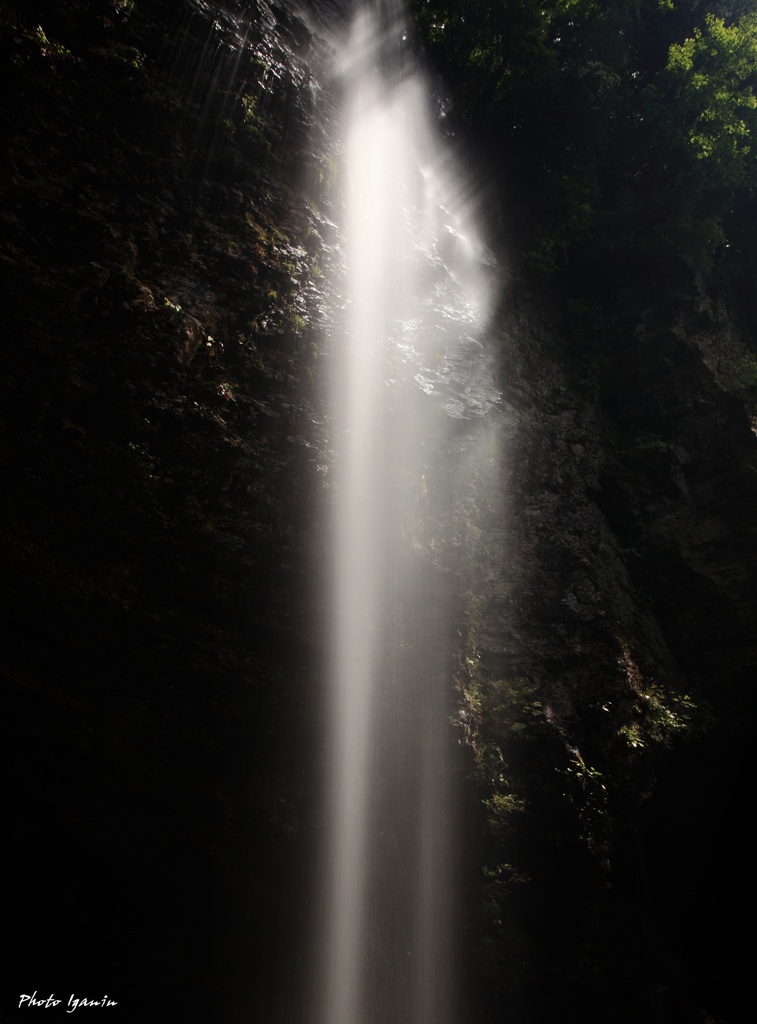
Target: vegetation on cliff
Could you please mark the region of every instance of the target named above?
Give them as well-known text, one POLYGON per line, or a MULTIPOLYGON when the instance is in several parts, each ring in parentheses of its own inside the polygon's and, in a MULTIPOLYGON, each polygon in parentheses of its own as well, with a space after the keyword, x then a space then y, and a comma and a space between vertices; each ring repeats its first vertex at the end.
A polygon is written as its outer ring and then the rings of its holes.
POLYGON ((311 397, 315 360, 312 321, 319 316, 325 171, 307 152, 309 102, 297 94, 298 59, 257 18, 245 23, 248 50, 235 51, 235 20, 216 26, 191 6, 153 0, 26 0, 0 4, 1 55, 6 84, 0 103, 4 158, 0 180, 4 382, 3 402, 2 610, 8 638, 3 664, 12 725, 5 745, 10 761, 9 847, 21 898, 10 914, 15 946, 4 993, 89 984, 88 997, 107 986, 119 1020, 232 1019, 268 999, 296 926, 281 894, 306 811, 308 790, 300 757, 317 659, 303 622, 307 595, 301 582, 310 544, 319 428, 311 397))
POLYGON ((455 98, 455 113, 487 141, 490 159, 503 175, 509 202, 525 204, 526 216, 514 225, 522 233, 527 265, 535 269, 571 269, 571 283, 602 261, 603 279, 652 262, 656 272, 682 259, 707 263, 750 259, 754 249, 754 218, 746 217, 757 183, 757 15, 749 2, 631 0, 612 3, 582 0, 457 3, 446 0, 417 0, 412 4, 434 63, 443 72, 455 98))
POLYGON ((445 124, 481 152, 499 191, 501 238, 515 268, 502 319, 503 379, 514 407, 504 515, 478 522, 492 559, 492 537, 504 529, 500 550, 517 582, 481 588, 473 605, 462 714, 476 754, 486 825, 482 961, 497 1011, 581 1019, 729 1020, 738 1009, 738 944, 719 917, 719 895, 688 862, 682 841, 691 804, 683 779, 688 775, 729 794, 722 811, 699 833, 716 877, 729 871, 719 830, 739 835, 753 708, 754 630, 745 619, 755 567, 754 535, 746 509, 754 502, 757 234, 757 17, 752 3, 565 0, 458 3, 445 0, 413 0, 416 22, 450 98, 445 124), (684 888, 698 879, 697 913, 685 905, 684 888), (534 314, 534 290, 548 310, 540 324, 534 314))

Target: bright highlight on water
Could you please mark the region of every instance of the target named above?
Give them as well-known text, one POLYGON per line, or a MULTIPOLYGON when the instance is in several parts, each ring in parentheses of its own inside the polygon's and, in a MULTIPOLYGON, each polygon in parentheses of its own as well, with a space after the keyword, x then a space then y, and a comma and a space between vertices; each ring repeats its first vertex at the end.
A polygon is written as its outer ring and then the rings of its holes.
POLYGON ((486 318, 487 269, 450 160, 436 140, 425 82, 411 54, 403 12, 397 5, 360 8, 340 57, 344 91, 343 152, 346 317, 334 343, 333 409, 335 461, 332 602, 333 610, 326 845, 321 926, 317 1024, 449 1024, 457 1018, 455 973, 459 928, 452 715, 456 648, 449 571, 433 563, 459 460, 471 459, 468 424, 498 401, 479 336, 486 318))

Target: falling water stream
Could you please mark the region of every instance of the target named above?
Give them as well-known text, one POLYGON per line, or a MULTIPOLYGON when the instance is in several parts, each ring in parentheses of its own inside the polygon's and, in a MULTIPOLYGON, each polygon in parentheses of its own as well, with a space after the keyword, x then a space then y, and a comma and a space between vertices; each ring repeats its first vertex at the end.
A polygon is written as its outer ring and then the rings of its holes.
MULTIPOLYGON (((330 505, 330 568, 323 591, 331 610, 320 867, 312 933, 312 977, 300 1024, 451 1024, 460 1020, 461 898, 458 736, 450 722, 456 711, 455 679, 461 652, 459 591, 469 586, 475 520, 474 480, 487 440, 489 413, 500 401, 484 334, 496 272, 476 226, 477 194, 438 130, 444 106, 429 88, 401 0, 355 0, 347 33, 339 27, 350 0, 312 0, 306 5, 320 46, 314 67, 295 54, 289 30, 280 32, 266 0, 252 1, 244 15, 213 0, 185 0, 188 16, 176 27, 180 41, 170 72, 189 92, 198 127, 188 161, 210 163, 218 141, 217 124, 249 87, 260 110, 267 105, 269 79, 288 81, 298 96, 319 96, 323 54, 335 54, 334 78, 343 101, 336 117, 330 102, 313 104, 314 153, 336 158, 339 197, 331 200, 338 213, 334 247, 324 245, 325 282, 320 298, 333 294, 332 308, 319 309, 331 371, 329 393, 321 396, 331 434, 330 505), (198 71, 194 55, 195 38, 202 45, 198 71), (253 75, 241 57, 253 52, 253 75)), ((299 0, 282 0, 294 18, 303 13, 299 0)))
POLYGON ((358 7, 347 42, 340 47, 343 105, 345 314, 334 344, 332 405, 334 430, 332 640, 323 911, 319 925, 318 1024, 447 1024, 457 1018, 455 972, 459 927, 452 708, 456 643, 449 574, 438 565, 439 529, 447 516, 455 465, 469 457, 470 425, 498 400, 480 338, 486 318, 487 260, 466 210, 460 177, 435 135, 435 107, 413 54, 401 3, 383 1, 358 7))

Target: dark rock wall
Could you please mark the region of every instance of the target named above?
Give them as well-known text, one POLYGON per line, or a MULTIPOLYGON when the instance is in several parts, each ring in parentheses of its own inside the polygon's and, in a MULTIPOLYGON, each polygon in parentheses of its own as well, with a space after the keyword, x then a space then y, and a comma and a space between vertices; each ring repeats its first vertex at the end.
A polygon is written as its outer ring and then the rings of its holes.
MULTIPOLYGON (((21 992, 113 996, 121 1020, 294 1020, 303 970, 317 771, 322 610, 310 581, 322 559, 320 526, 329 465, 327 413, 318 390, 328 376, 328 281, 340 258, 333 214, 340 189, 320 26, 334 14, 328 4, 309 4, 301 20, 288 6, 140 0, 5 1, 0 6, 2 59, 10 85, 2 95, 3 475, 2 523, 4 652, 12 952, 1 1012, 11 1021, 21 992)), ((482 451, 435 556, 455 571, 465 622, 460 671, 460 729, 471 767, 468 996, 486 1020, 735 1022, 748 965, 729 912, 745 885, 755 644, 755 498, 757 463, 750 323, 693 274, 665 311, 640 299, 638 317, 589 347, 564 320, 561 299, 510 286, 491 334, 505 398, 483 433, 482 451), (455 531, 479 538, 471 564, 455 563, 455 531)))
POLYGON ((501 471, 479 481, 478 523, 483 539, 476 601, 472 602, 469 661, 461 715, 472 735, 486 820, 484 903, 494 921, 483 925, 483 959, 496 1012, 515 1012, 518 1019, 738 1021, 746 998, 746 964, 735 905, 750 888, 745 841, 750 796, 755 656, 754 393, 735 381, 731 367, 751 361, 747 326, 725 302, 715 303, 692 272, 688 293, 675 296, 669 309, 640 306, 638 320, 594 349, 590 375, 584 350, 556 300, 513 288, 502 314, 504 403, 499 423, 501 471))
POLYGON ((123 1020, 235 1020, 254 1009, 268 1020, 285 1020, 300 922, 298 887, 309 860, 299 838, 309 813, 305 749, 313 733, 318 656, 307 575, 314 548, 320 431, 313 396, 319 373, 315 339, 323 302, 318 286, 328 268, 330 155, 317 136, 319 98, 297 49, 307 55, 309 32, 264 5, 214 22, 197 4, 72 2, 2 4, 2 60, 10 82, 2 96, 3 448, 3 616, 9 799, 13 950, 4 1010, 22 993, 46 990, 117 999, 123 1020))

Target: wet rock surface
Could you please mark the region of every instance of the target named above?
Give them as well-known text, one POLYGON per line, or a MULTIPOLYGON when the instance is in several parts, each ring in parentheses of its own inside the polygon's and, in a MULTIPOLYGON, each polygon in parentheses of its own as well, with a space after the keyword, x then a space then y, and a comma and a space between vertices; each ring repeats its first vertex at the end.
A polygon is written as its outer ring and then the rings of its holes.
POLYGON ((296 894, 308 790, 303 760, 318 662, 304 612, 310 599, 304 581, 313 538, 317 451, 323 436, 312 395, 317 362, 313 330, 323 304, 318 266, 330 220, 319 148, 310 160, 315 99, 293 46, 307 50, 309 34, 284 11, 264 7, 216 23, 200 5, 72 3, 2 5, 3 59, 12 79, 2 112, 7 157, 2 178, 4 347, 3 615, 10 641, 3 664, 10 696, 11 844, 20 899, 12 917, 15 949, 9 975, 14 990, 109 991, 121 1020, 246 1019, 250 1006, 273 1011, 299 932, 296 894))
POLYGON ((559 310, 513 294, 504 314, 504 407, 496 428, 504 456, 502 478, 480 476, 476 516, 485 562, 471 614, 471 652, 461 717, 473 734, 480 784, 489 819, 485 896, 499 902, 510 922, 488 947, 494 1004, 537 1019, 627 1020, 640 1015, 662 1020, 737 1020, 745 995, 738 979, 745 957, 723 902, 723 876, 747 872, 743 843, 753 717, 755 548, 752 519, 755 440, 749 394, 727 386, 713 367, 712 348, 744 350, 745 326, 723 312, 703 330, 696 308, 704 302, 694 282, 674 325, 651 312, 600 357, 597 380, 588 385, 565 339, 559 310), (546 975, 555 985, 547 992, 540 983, 546 975))

